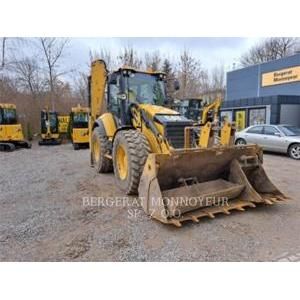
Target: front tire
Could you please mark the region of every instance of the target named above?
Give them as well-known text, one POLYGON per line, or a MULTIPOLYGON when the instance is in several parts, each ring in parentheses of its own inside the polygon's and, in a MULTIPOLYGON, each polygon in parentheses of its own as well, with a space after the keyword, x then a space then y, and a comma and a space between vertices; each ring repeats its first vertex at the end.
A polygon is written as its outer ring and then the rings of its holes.
POLYGON ((106 135, 104 127, 103 127, 101 123, 99 127, 94 128, 92 135, 91 155, 91 159, 92 163, 95 168, 97 173, 107 173, 112 171, 112 160, 105 156, 106 155, 110 153, 110 149, 111 149, 109 141, 107 136, 106 135))
POLYGON ((130 195, 137 194, 139 184, 143 169, 147 159, 150 149, 148 142, 145 136, 140 132, 136 130, 120 130, 116 135, 113 145, 113 163, 114 171, 116 179, 118 185, 126 194, 130 195))
POLYGON ((300 158, 300 143, 296 143, 298 144, 294 144, 290 146, 288 150, 288 154, 292 159, 299 160, 300 158))
POLYGON ((246 145, 247 144, 246 140, 242 138, 238 138, 235 143, 235 145, 246 145))

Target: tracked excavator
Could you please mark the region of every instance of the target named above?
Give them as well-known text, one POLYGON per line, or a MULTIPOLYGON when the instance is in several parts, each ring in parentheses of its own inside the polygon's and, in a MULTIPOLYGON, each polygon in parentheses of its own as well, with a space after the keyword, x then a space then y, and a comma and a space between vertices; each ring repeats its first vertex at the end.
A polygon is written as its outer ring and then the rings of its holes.
POLYGON ((124 66, 113 72, 109 73, 103 60, 97 60, 92 63, 89 79, 89 98, 90 108, 89 129, 91 164, 98 173, 114 172, 117 186, 128 195, 138 194, 144 211, 150 216, 166 224, 172 224, 179 227, 186 221, 198 222, 201 217, 213 218, 220 213, 229 215, 232 210, 244 211, 248 207, 254 207, 258 204, 269 205, 288 199, 269 179, 263 167, 263 156, 262 149, 256 145, 233 145, 234 128, 228 123, 223 124, 218 140, 214 138, 214 127, 210 121, 203 126, 196 126, 195 122, 164 106, 166 102, 166 77, 164 73, 156 72, 145 72, 124 66), (200 130, 200 137, 195 145, 193 130, 200 130))
POLYGON ((59 133, 59 126, 58 113, 54 111, 50 111, 48 107, 45 108, 45 109, 41 111, 41 139, 39 142, 39 146, 46 145, 60 145, 62 141, 61 140, 59 133))
POLYGON ((17 118, 16 106, 14 104, 0 103, 0 151, 10 152, 15 150, 17 148, 31 148, 31 144, 23 138, 24 137, 21 124, 18 123, 17 118))

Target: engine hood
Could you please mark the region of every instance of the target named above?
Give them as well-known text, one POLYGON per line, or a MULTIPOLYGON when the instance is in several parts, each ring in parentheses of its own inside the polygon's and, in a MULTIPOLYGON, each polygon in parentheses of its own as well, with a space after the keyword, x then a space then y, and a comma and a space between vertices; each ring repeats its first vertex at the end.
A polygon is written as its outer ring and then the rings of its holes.
POLYGON ((180 114, 176 111, 162 106, 153 105, 149 104, 140 104, 139 107, 145 111, 150 115, 153 117, 156 115, 178 115, 180 114))

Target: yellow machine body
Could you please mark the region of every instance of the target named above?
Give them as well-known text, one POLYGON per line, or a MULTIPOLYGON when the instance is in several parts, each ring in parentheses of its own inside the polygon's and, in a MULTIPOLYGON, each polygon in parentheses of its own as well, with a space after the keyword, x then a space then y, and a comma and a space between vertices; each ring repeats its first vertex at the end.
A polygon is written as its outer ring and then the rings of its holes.
POLYGON ((85 144, 89 143, 89 137, 88 128, 73 128, 72 131, 72 139, 73 143, 81 144, 85 144))
POLYGON ((89 109, 88 107, 82 107, 79 103, 77 106, 72 108, 70 117, 71 135, 72 141, 75 146, 75 147, 80 145, 83 144, 88 144, 89 142, 89 131, 88 127, 89 109))
POLYGON ((22 131, 22 127, 21 124, 17 124, 15 125, 0 125, 0 142, 22 141, 24 140, 24 136, 22 131))
POLYGON ((213 109, 215 118, 221 101, 217 100, 214 105, 207 108, 204 113, 201 125, 185 118, 179 113, 163 106, 163 101, 146 98, 143 93, 147 90, 147 79, 153 91, 163 82, 163 74, 154 74, 121 67, 117 72, 109 74, 104 61, 100 60, 93 62, 89 79, 91 108, 89 128, 90 136, 91 162, 98 172, 110 172, 113 168, 119 188, 132 195, 138 191, 144 211, 152 217, 162 222, 180 227, 183 221, 190 220, 196 222, 202 217, 214 218, 217 213, 229 215, 231 210, 244 211, 246 207, 253 207, 257 204, 273 204, 288 198, 274 186, 263 169, 262 149, 256 145, 233 145, 235 127, 225 121, 221 127, 207 120, 208 111, 213 109), (152 76, 158 76, 153 80, 152 76))
POLYGON ((29 148, 32 146, 24 138, 21 124, 17 122, 17 118, 16 107, 14 104, 0 103, 0 151, 13 151, 17 146, 22 147, 29 148))
POLYGON ((59 130, 59 124, 58 113, 54 111, 50 111, 48 107, 45 108, 45 109, 41 111, 41 140, 39 141, 39 145, 60 145, 62 141, 61 140, 59 130))

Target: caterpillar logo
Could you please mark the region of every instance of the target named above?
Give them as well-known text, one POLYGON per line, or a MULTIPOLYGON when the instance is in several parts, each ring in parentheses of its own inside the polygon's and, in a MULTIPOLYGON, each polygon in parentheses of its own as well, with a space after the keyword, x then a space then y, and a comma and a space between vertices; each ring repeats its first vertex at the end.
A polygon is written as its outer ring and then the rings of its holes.
POLYGON ((300 81, 300 66, 295 66, 297 67, 288 68, 262 74, 262 87, 264 87, 282 84, 293 82, 300 81))

